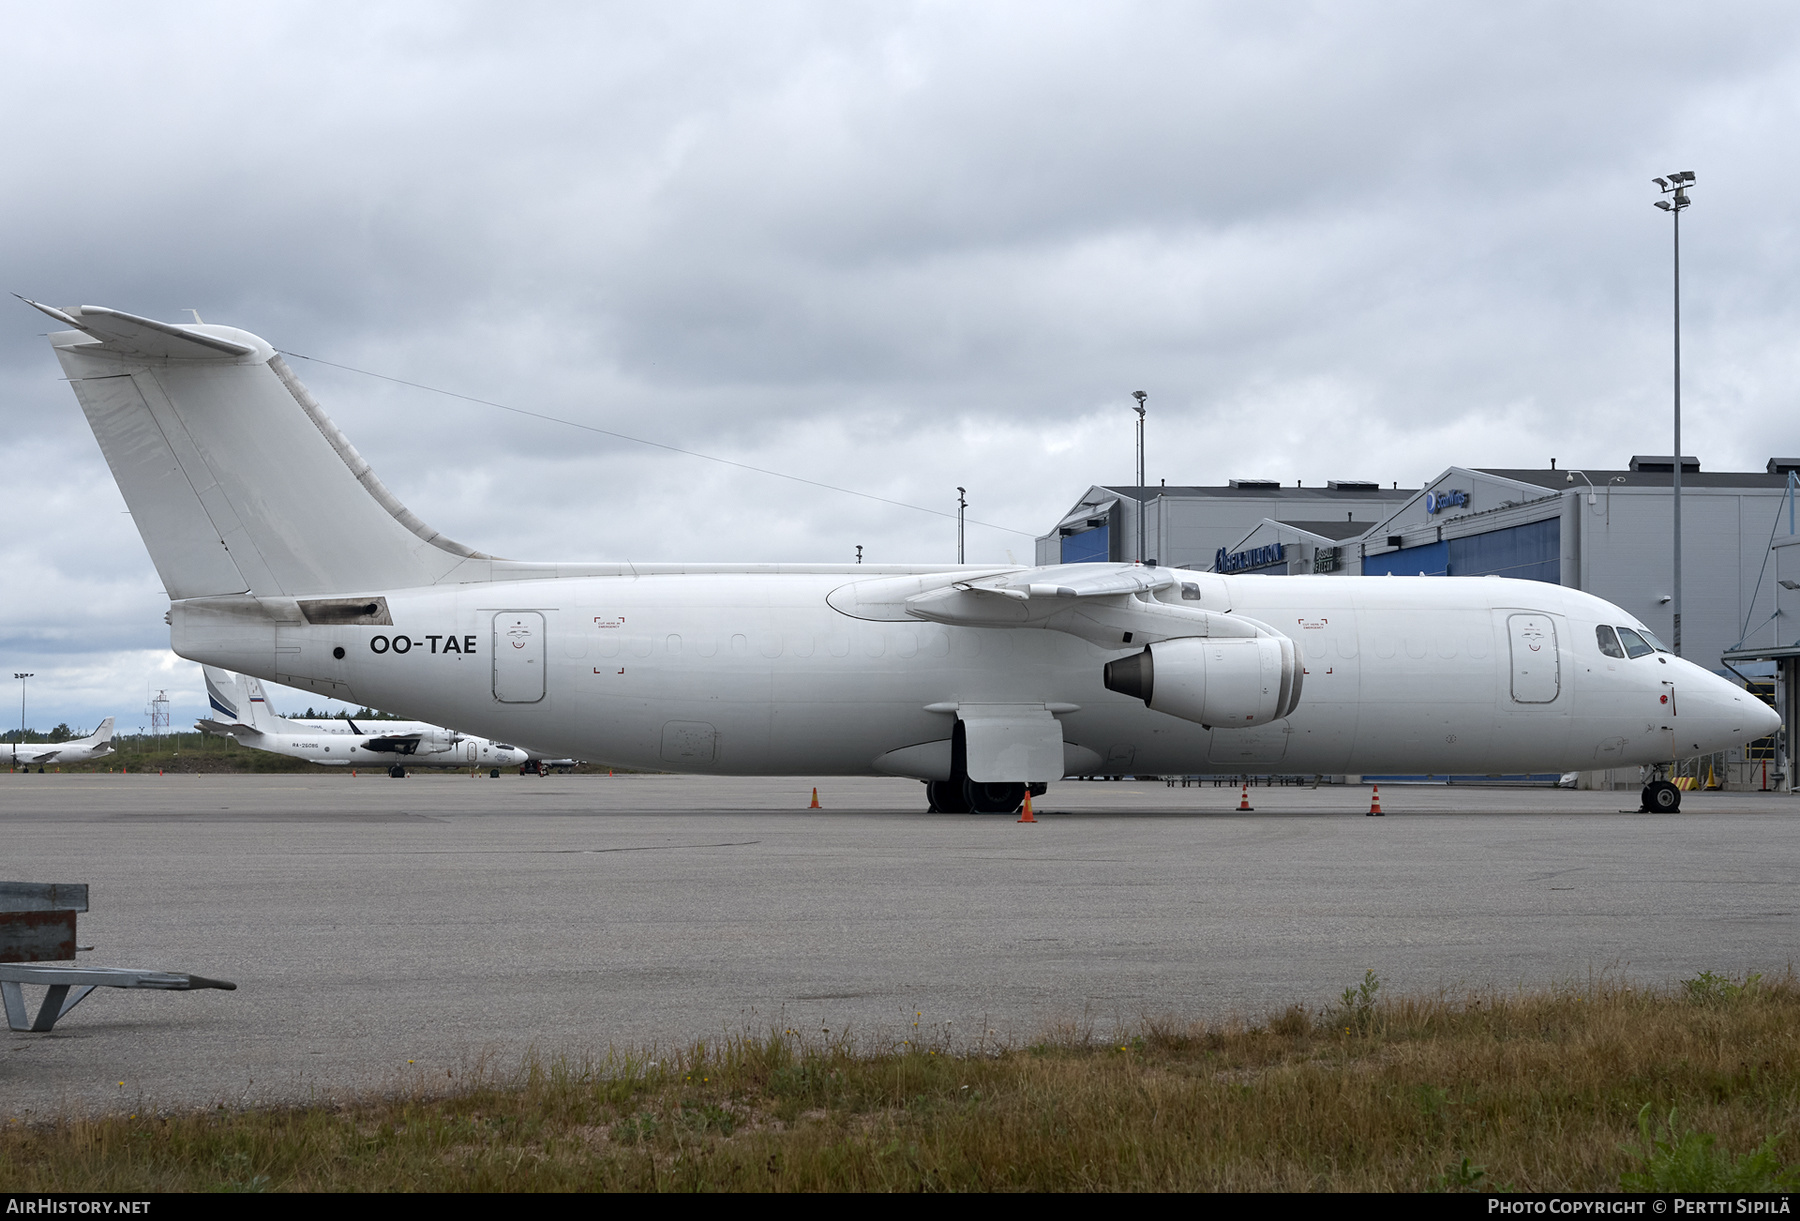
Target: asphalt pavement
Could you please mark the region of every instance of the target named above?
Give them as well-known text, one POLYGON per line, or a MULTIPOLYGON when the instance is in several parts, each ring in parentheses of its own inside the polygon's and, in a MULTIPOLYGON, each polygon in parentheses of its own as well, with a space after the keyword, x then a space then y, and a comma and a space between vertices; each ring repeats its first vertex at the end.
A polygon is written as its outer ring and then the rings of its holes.
POLYGON ((962 1046, 1071 1029, 1103 1036, 1140 1022, 1264 1015, 1296 1002, 1322 1007, 1371 968, 1395 992, 1576 985, 1602 973, 1662 985, 1701 972, 1785 971, 1795 956, 1800 799, 1764 794, 1689 794, 1679 815, 1635 814, 1636 794, 1384 785, 1385 818, 1367 818, 1368 788, 1254 788, 1242 814, 1238 788, 1062 782, 1036 803, 1039 820, 925 813, 922 785, 894 779, 817 780, 822 810, 807 809, 814 781, 657 776, 358 776, 323 773, 257 776, 0 774, 6 880, 90 883, 92 911, 81 918, 82 964, 156 968, 232 979, 237 992, 96 992, 47 1035, 7 1033, 0 1106, 10 1119, 66 1110, 253 1103, 324 1097, 451 1079, 482 1063, 505 1071, 528 1053, 583 1055, 786 1027, 885 1044, 919 1033, 962 1046))

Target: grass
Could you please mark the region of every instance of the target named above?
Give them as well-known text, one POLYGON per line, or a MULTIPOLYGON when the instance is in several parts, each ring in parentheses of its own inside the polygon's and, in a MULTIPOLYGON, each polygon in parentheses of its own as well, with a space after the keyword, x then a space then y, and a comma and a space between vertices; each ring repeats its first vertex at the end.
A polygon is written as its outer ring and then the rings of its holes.
POLYGON ((1800 1170, 1800 981, 1706 975, 1666 992, 1614 982, 1517 995, 1390 997, 1372 974, 1326 1009, 1295 1006, 1262 1022, 1149 1026, 1109 1040, 1070 1034, 1022 1047, 959 1047, 917 1039, 880 1051, 788 1031, 688 1047, 680 1052, 531 1059, 514 1074, 418 1079, 386 1098, 283 1109, 73 1117, 0 1129, 0 1179, 10 1191, 1033 1190, 1246 1190, 1409 1191, 1777 1190, 1793 1186, 1800 1170))

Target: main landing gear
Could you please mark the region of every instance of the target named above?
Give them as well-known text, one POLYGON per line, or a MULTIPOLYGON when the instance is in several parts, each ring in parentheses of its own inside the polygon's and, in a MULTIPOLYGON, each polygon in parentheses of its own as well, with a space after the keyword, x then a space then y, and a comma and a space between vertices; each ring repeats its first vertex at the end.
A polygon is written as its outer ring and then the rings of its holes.
POLYGON ((954 728, 951 741, 951 776, 948 780, 926 782, 929 811, 936 813, 1010 814, 1019 811, 1028 790, 1036 797, 1046 791, 1047 785, 1006 782, 976 782, 967 777, 966 727, 959 721, 954 728))
POLYGON ((1675 784, 1666 780, 1658 780, 1645 785, 1642 791, 1642 806, 1640 812, 1673 813, 1680 811, 1682 792, 1675 784))
POLYGON ((388 775, 392 778, 406 778, 407 772, 403 766, 397 764, 388 767, 388 775))
MULTIPOLYGON (((929 781, 926 786, 930 812, 943 813, 1010 814, 1017 812, 1023 803, 1028 787, 1022 783, 987 783, 954 779, 946 781, 929 781)), ((1034 795, 1044 790, 1042 786, 1029 786, 1034 795)))

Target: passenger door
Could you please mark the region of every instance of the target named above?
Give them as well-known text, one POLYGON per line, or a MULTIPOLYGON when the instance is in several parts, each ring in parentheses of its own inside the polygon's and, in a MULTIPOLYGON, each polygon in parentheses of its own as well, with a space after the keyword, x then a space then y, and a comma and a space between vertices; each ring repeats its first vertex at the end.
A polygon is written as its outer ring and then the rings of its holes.
POLYGON ((534 703, 542 700, 545 693, 545 621, 542 613, 534 611, 505 611, 494 614, 492 642, 493 672, 493 693, 496 701, 512 703, 534 703))
POLYGON ((1512 613, 1506 617, 1511 658, 1511 698, 1517 704, 1550 704, 1557 700, 1561 690, 1560 661, 1556 625, 1552 616, 1536 613, 1512 613))

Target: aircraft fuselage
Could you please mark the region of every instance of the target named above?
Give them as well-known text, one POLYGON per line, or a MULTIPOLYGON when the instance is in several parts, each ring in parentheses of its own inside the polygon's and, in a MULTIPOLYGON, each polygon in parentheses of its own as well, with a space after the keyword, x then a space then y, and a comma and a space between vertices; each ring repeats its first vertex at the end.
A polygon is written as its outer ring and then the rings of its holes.
POLYGON ((1635 617, 1593 596, 1543 583, 1490 578, 1220 577, 1197 573, 1207 606, 1261 622, 1295 641, 1305 677, 1296 711, 1270 726, 1210 730, 1103 687, 1103 665, 1141 648, 1143 640, 1108 648, 1059 630, 950 626, 915 619, 896 607, 864 607, 836 592, 861 579, 853 572, 682 572, 628 576, 580 576, 382 591, 392 624, 310 624, 278 598, 220 613, 226 598, 175 603, 173 645, 180 655, 323 693, 619 766, 732 774, 916 774, 890 753, 949 739, 960 707, 1037 705, 1061 723, 1068 774, 1252 772, 1473 774, 1583 770, 1653 763, 1727 748, 1769 731, 1770 711, 1744 691, 1693 664, 1661 652, 1635 658, 1606 656, 1595 638, 1599 625, 1642 627, 1635 617))

